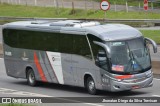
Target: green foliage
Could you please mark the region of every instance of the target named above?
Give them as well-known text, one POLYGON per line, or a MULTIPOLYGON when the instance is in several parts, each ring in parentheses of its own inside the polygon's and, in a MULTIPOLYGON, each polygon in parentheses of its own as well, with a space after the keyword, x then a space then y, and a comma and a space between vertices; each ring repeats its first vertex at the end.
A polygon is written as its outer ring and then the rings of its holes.
POLYGON ((156 41, 156 43, 160 44, 160 30, 140 30, 144 36, 152 39, 155 41, 156 41))
MULTIPOLYGON (((100 10, 88 10, 86 11, 82 9, 74 9, 74 12, 72 9, 62 8, 56 9, 58 8, 48 7, 42 7, 28 6, 14 5, 4 4, 0 4, 0 16, 6 16, 23 17, 37 17, 54 18, 86 18, 90 18, 103 19, 104 17, 104 11, 100 10)), ((109 10, 108 12, 107 10, 106 17, 108 19, 147 19, 159 19, 160 15, 160 14, 156 13, 149 12, 143 11, 145 12, 130 12, 126 13, 126 11, 119 11, 117 12, 109 10)))
MULTIPOLYGON (((24 17, 37 17, 54 18, 69 18, 73 19, 78 18, 76 19, 83 18, 90 18, 97 19, 104 18, 104 12, 100 10, 99 10, 93 11, 95 10, 90 10, 86 11, 82 9, 75 9, 74 13, 73 15, 72 9, 61 8, 59 9, 54 8, 50 7, 42 7, 26 6, 14 5, 4 4, 0 4, 0 16, 7 16, 24 17)), ((147 19, 159 19, 160 15, 160 14, 156 13, 146 12, 131 12, 127 13, 124 11, 115 12, 113 11, 107 11, 106 19, 147 19)), ((148 37, 154 40, 158 43, 160 44, 160 30, 141 30, 144 36, 148 37)), ((0 23, 4 23, 2 22, 0 22, 0 23)), ((134 23, 137 24, 139 23, 134 23)))

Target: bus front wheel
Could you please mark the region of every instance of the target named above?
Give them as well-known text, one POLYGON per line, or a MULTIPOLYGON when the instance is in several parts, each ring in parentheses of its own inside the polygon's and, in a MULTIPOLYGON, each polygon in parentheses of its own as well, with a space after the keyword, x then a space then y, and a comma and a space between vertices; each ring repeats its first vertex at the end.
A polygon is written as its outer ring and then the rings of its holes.
POLYGON ((97 91, 95 85, 95 83, 92 77, 88 77, 87 80, 87 89, 90 94, 95 95, 97 91))
POLYGON ((27 73, 27 81, 30 86, 35 86, 37 82, 36 81, 35 75, 33 69, 29 69, 27 73))

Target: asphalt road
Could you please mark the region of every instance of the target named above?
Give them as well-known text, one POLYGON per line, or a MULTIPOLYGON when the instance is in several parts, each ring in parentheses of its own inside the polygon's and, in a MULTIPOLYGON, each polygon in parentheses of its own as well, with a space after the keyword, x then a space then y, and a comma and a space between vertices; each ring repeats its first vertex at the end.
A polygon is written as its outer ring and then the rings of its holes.
MULTIPOLYGON (((75 87, 58 85, 56 84, 45 84, 43 83, 36 87, 32 87, 27 85, 27 83, 25 79, 18 79, 12 78, 7 76, 5 72, 4 62, 2 58, 0 60, 0 97, 56 97, 54 98, 63 97, 105 97, 103 98, 108 97, 160 97, 160 89, 159 91, 160 85, 160 79, 154 79, 154 83, 153 87, 148 88, 138 89, 133 91, 123 92, 114 93, 102 91, 100 91, 98 95, 92 95, 88 94, 84 88, 75 87)), ((77 106, 90 106, 88 105, 97 106, 105 106, 106 104, 106 103, 78 103, 77 106)), ((144 106, 142 105, 148 106, 153 105, 157 106, 159 105, 158 103, 150 104, 151 103, 145 104, 141 104, 137 103, 135 104, 129 104, 130 106, 135 105, 140 106, 138 105, 144 106)), ((71 103, 64 104, 69 106, 73 105, 74 106, 74 104, 77 101, 72 98, 72 100, 68 98, 69 99, 65 99, 66 103, 68 101, 73 101, 73 103, 69 104, 71 103)), ((118 104, 110 103, 109 105, 114 105, 112 106, 119 105, 127 106, 128 104, 118 104)), ((39 104, 39 105, 43 106, 45 105, 50 106, 54 105, 52 104, 39 104)), ((61 103, 57 103, 59 104, 54 104, 55 105, 65 105, 61 103)), ((84 101, 79 101, 82 102, 84 101)), ((108 102, 107 104, 108 105, 108 102)))

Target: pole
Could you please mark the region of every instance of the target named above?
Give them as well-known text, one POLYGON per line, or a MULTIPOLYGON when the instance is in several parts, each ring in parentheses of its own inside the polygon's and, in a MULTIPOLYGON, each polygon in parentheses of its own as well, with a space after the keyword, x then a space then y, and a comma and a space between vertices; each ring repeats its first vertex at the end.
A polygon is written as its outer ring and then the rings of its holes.
POLYGON ((117 10, 116 1, 115 3, 114 1, 115 9, 115 13, 117 10))
POLYGON ((56 9, 58 16, 59 14, 59 9, 58 11, 59 8, 58 1, 56 0, 56 9))
POLYGON ((74 3, 72 0, 72 14, 75 14, 74 3))
POLYGON ((64 8, 64 2, 65 1, 61 0, 62 4, 62 8, 64 8))
POLYGON ((95 12, 95 10, 94 1, 92 0, 93 11, 95 12))
POLYGON ((54 7, 57 7, 56 2, 56 0, 54 0, 54 7))
POLYGON ((128 4, 126 0, 126 11, 128 14, 128 4))
POLYGON ((59 7, 58 0, 56 0, 56 3, 58 9, 59 7))
POLYGON ((85 1, 85 14, 87 18, 87 4, 86 0, 85 1))
POLYGON ((105 21, 106 17, 106 11, 104 11, 104 16, 105 14, 104 19, 105 21))
POLYGON ((28 5, 27 2, 27 0, 25 0, 26 4, 26 7, 28 5))
POLYGON ((151 1, 152 11, 154 8, 153 1, 152 3, 151 1))
POLYGON ((141 5, 139 1, 139 10, 141 7, 141 5))
POLYGON ((37 0, 35 0, 35 6, 37 6, 37 0))
POLYGON ((86 0, 85 1, 85 10, 87 10, 87 7, 86 0))

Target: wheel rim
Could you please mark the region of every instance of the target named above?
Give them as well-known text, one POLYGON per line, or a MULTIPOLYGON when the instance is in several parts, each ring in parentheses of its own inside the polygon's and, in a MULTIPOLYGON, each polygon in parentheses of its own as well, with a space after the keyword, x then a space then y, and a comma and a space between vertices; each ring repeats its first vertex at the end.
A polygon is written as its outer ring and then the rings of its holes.
POLYGON ((33 73, 31 72, 29 75, 29 81, 32 85, 34 83, 35 79, 35 77, 33 73))
POLYGON ((89 81, 89 85, 88 86, 90 91, 94 91, 95 87, 94 81, 89 81))

